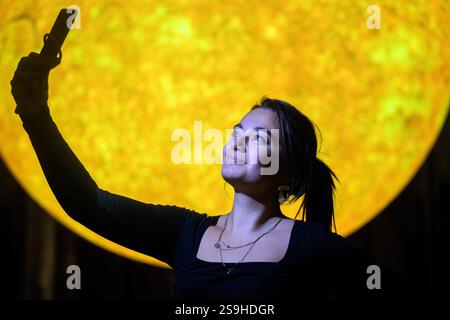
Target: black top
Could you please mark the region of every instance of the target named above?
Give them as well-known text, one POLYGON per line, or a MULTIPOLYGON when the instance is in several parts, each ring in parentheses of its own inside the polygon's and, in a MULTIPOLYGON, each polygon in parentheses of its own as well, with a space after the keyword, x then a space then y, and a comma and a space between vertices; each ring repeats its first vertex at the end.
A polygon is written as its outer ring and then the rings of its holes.
MULTIPOLYGON (((62 137, 51 117, 48 105, 36 114, 29 116, 21 116, 24 128, 28 134, 47 180, 60 205, 70 217, 102 236, 124 246, 149 255, 170 265, 175 271, 173 294, 174 300, 247 300, 264 299, 277 300, 303 297, 333 296, 342 294, 355 297, 396 295, 399 284, 395 276, 387 269, 381 266, 381 290, 368 290, 366 282, 370 275, 367 271, 368 266, 377 264, 348 240, 336 234, 326 230, 319 224, 304 222, 296 219, 292 231, 287 252, 281 262, 241 262, 229 276, 221 262, 210 262, 199 260, 196 256, 201 239, 208 226, 217 224, 218 216, 211 216, 178 206, 145 203, 106 191, 98 187, 62 137)), ((227 263, 228 268, 234 264, 227 263)))

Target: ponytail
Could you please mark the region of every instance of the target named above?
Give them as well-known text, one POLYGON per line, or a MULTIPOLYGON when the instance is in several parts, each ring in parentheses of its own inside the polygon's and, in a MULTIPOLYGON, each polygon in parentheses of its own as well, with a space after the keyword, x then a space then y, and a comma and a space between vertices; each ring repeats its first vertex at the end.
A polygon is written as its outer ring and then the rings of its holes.
POLYGON ((312 176, 309 185, 305 190, 303 201, 297 214, 302 210, 302 218, 304 221, 322 224, 327 230, 331 230, 332 224, 337 232, 334 215, 334 195, 335 185, 332 177, 339 181, 334 173, 322 160, 316 158, 313 161, 312 176))

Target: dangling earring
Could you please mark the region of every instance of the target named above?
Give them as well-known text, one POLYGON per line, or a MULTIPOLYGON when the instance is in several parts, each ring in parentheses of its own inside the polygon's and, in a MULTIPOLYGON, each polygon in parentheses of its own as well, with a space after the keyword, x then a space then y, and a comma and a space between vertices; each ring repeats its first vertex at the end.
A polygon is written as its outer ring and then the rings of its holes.
POLYGON ((278 187, 279 193, 279 197, 278 199, 280 204, 284 203, 287 200, 288 196, 283 194, 283 191, 287 191, 289 190, 289 186, 285 185, 284 186, 280 186, 278 187))

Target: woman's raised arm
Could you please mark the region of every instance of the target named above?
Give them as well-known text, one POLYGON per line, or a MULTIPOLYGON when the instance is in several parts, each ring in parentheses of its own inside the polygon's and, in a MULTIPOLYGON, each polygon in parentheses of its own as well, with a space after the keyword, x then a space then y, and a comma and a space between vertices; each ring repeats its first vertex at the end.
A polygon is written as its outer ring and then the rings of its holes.
POLYGON ((182 226, 190 219, 198 219, 200 215, 194 211, 175 206, 167 205, 148 204, 103 190, 99 187, 65 141, 52 118, 47 104, 48 90, 47 80, 49 72, 54 63, 36 54, 30 54, 27 58, 22 58, 11 82, 12 92, 17 104, 16 112, 20 116, 50 187, 62 208, 72 218, 97 233, 115 242, 154 257, 171 265, 174 259, 177 239, 182 226))

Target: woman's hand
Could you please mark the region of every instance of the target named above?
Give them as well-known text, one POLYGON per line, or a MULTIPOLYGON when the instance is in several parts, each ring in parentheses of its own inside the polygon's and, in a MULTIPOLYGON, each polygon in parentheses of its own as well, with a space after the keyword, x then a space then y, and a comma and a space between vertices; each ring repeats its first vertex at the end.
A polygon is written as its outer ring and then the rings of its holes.
POLYGON ((32 51, 27 57, 22 57, 18 64, 17 68, 14 74, 13 78, 10 82, 11 86, 11 92, 17 105, 14 113, 21 115, 31 115, 43 108, 47 104, 48 96, 48 78, 50 70, 56 67, 60 63, 60 59, 53 59, 46 57, 32 51))

